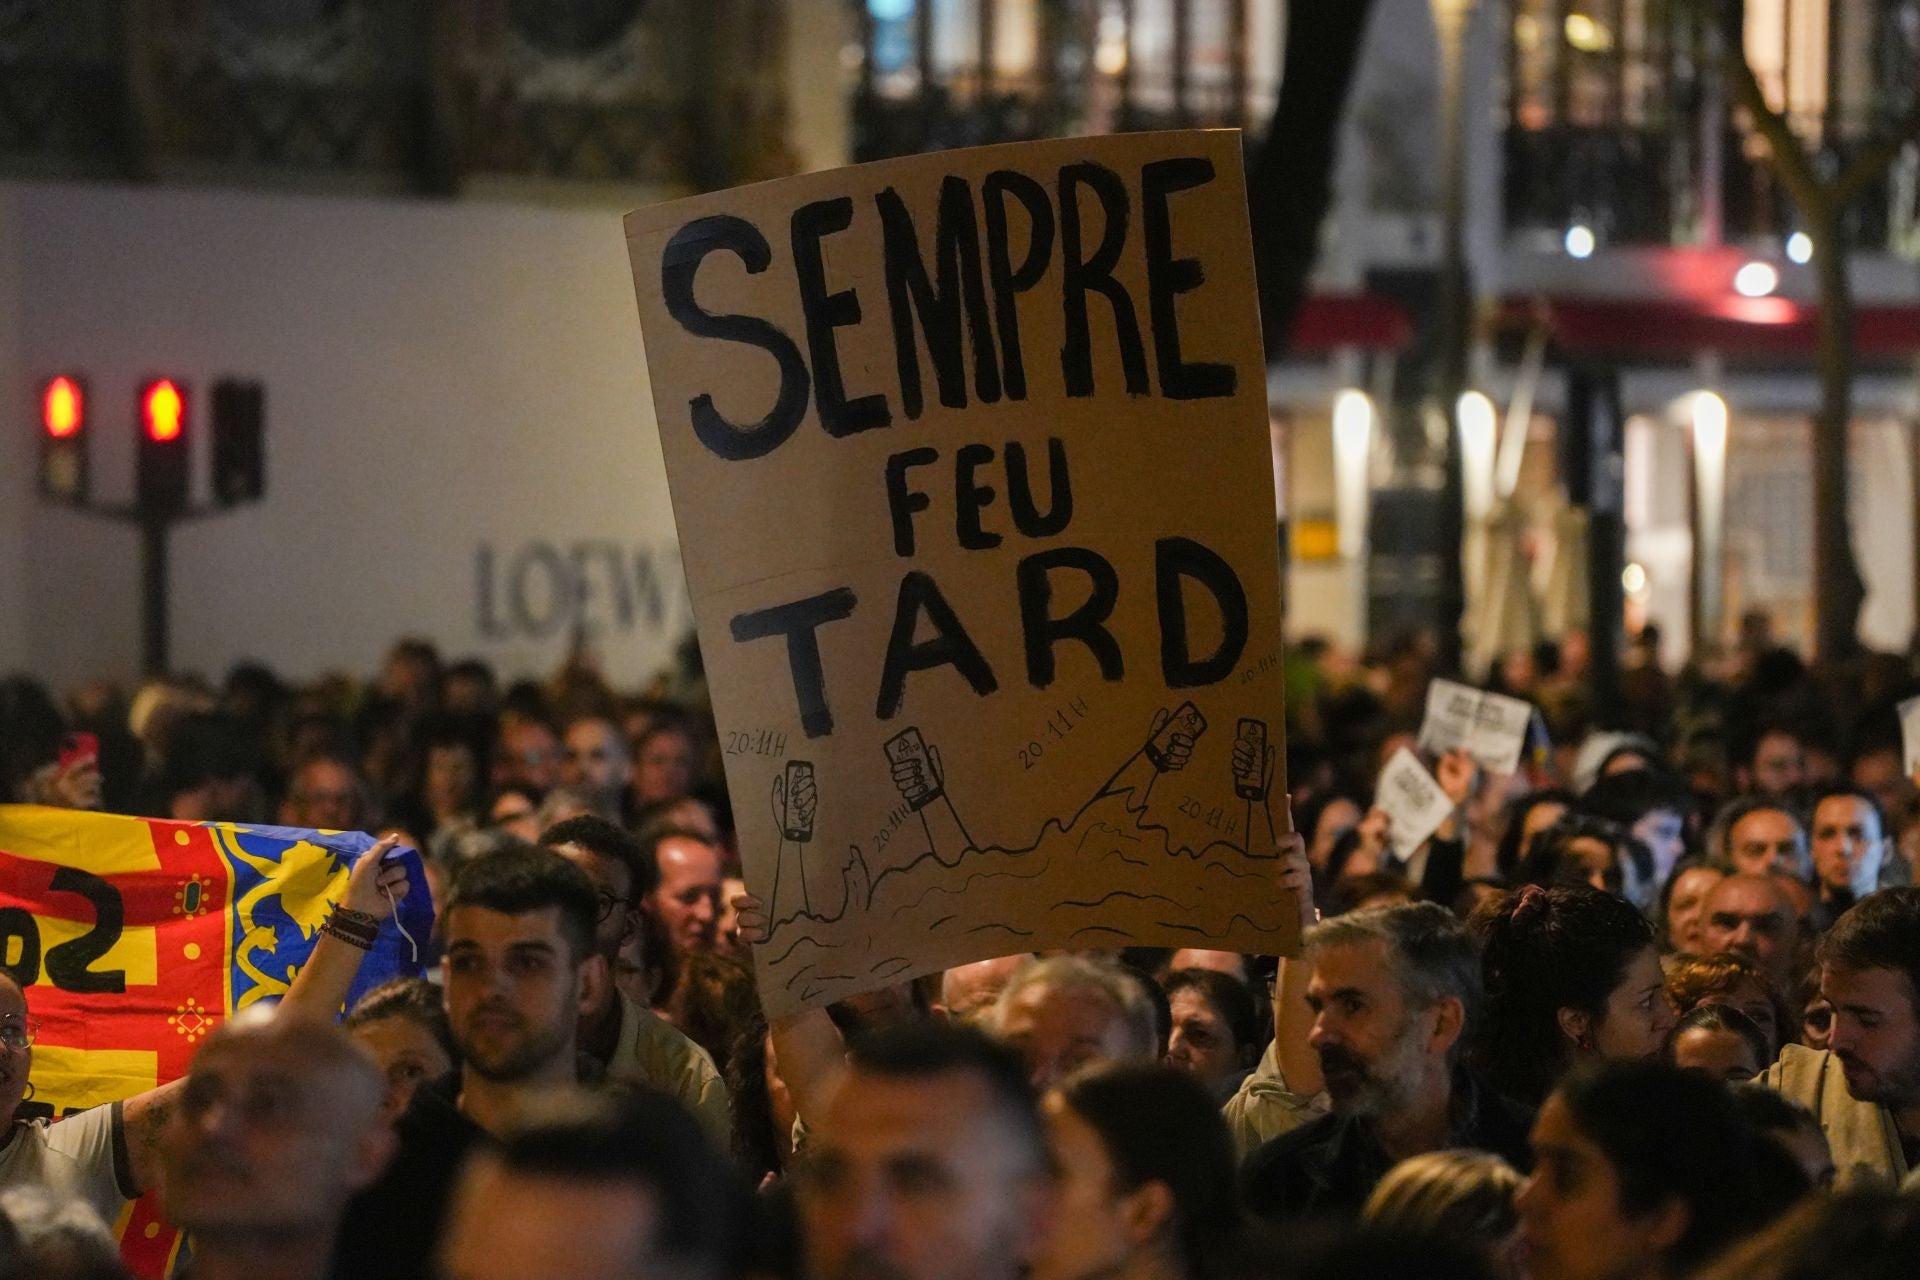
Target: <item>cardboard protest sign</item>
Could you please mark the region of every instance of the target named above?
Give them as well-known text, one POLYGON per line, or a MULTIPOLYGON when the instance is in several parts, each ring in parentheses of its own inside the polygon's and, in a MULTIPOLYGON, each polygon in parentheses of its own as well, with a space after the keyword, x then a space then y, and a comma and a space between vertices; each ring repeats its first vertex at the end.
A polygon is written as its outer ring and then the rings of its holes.
POLYGON ((1388 840, 1395 856, 1403 861, 1410 860, 1425 841, 1432 836, 1453 812, 1454 804, 1434 777, 1408 749, 1402 747, 1395 752, 1381 772, 1376 789, 1375 804, 1387 812, 1390 820, 1388 840))
POLYGON ((639 210, 626 225, 659 428, 749 884, 769 905, 773 932, 756 957, 765 1000, 774 1014, 965 961, 1038 948, 1164 944, 1286 954, 1296 948, 1297 905, 1275 886, 1276 832, 1285 828, 1277 549, 1265 384, 1238 134, 1199 131, 1069 140, 951 152, 820 173, 639 210))
POLYGON ((1450 680, 1436 679, 1430 683, 1418 746, 1435 757, 1451 750, 1465 750, 1481 768, 1496 774, 1511 774, 1517 771, 1535 713, 1530 703, 1509 696, 1483 691, 1450 680))

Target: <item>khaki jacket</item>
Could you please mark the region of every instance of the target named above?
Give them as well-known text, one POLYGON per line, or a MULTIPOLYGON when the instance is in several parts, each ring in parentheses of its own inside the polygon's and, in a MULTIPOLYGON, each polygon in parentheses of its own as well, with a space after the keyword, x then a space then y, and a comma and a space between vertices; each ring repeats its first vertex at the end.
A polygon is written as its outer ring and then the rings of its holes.
POLYGON ((712 1059, 705 1050, 652 1011, 636 1004, 623 993, 619 993, 621 1023, 617 1044, 605 1070, 608 1081, 647 1086, 681 1100, 722 1152, 731 1151, 731 1124, 728 1092, 712 1059))
POLYGON ((1897 1190, 1910 1172, 1892 1115, 1884 1106, 1855 1100, 1848 1091, 1841 1063, 1829 1052, 1815 1051, 1800 1045, 1786 1045, 1778 1062, 1756 1081, 1811 1110, 1827 1138, 1836 1169, 1836 1191, 1897 1190))

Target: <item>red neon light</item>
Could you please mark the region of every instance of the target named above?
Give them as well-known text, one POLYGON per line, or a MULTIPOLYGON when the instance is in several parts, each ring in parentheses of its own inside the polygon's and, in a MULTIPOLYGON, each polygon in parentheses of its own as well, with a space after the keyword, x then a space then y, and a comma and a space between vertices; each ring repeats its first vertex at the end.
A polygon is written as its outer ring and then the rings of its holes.
POLYGON ((46 431, 52 438, 61 439, 73 436, 80 430, 84 416, 84 396, 78 384, 70 377, 60 376, 50 380, 43 393, 43 423, 46 431))
POLYGON ((143 419, 147 436, 155 442, 168 442, 180 437, 183 424, 184 402, 181 393, 171 381, 163 379, 150 385, 145 391, 142 403, 143 419))

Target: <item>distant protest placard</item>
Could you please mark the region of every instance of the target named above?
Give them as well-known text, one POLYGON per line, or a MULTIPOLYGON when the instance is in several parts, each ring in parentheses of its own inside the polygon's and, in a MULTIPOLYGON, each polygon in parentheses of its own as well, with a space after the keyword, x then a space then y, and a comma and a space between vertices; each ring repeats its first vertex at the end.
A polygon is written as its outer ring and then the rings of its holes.
POLYGON ((814 174, 637 210, 625 223, 655 407, 748 883, 768 905, 772 932, 755 956, 765 1001, 774 1015, 965 961, 1042 948, 1162 945, 1287 954, 1297 948, 1297 904, 1276 885, 1277 832, 1286 830, 1279 581, 1264 366, 1238 133, 1190 131, 981 147, 814 174))

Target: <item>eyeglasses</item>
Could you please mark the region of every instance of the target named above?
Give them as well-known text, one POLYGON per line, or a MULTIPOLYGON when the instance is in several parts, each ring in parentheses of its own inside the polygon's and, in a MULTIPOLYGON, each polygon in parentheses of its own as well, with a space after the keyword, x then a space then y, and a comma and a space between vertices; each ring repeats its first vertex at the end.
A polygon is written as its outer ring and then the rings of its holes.
POLYGON ((12 1051, 23 1050, 33 1044, 37 1037, 40 1025, 37 1021, 29 1019, 24 1021, 12 1020, 0 1024, 0 1048, 12 1051))
POLYGON ((603 922, 610 918, 615 912, 626 905, 626 901, 602 890, 596 893, 596 899, 598 903, 598 911, 597 920, 603 922))

